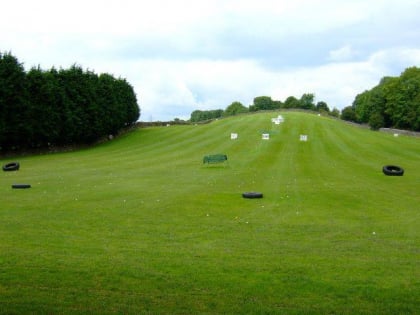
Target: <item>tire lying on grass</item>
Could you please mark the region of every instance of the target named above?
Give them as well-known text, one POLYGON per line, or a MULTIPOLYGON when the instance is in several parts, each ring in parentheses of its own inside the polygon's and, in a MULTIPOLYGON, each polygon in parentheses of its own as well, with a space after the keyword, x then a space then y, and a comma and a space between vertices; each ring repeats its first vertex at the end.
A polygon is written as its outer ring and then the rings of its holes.
POLYGON ((31 185, 29 184, 13 184, 12 187, 14 189, 24 189, 31 188, 31 185))
POLYGON ((19 170, 20 166, 21 165, 17 162, 10 162, 12 163, 8 163, 4 165, 3 166, 3 171, 14 171, 19 170))
POLYGON ((263 194, 259 192, 246 192, 242 194, 243 198, 254 199, 259 198, 263 198, 263 194))
POLYGON ((404 169, 398 166, 392 165, 387 165, 383 166, 383 172, 385 175, 392 176, 402 176, 404 173, 404 169))

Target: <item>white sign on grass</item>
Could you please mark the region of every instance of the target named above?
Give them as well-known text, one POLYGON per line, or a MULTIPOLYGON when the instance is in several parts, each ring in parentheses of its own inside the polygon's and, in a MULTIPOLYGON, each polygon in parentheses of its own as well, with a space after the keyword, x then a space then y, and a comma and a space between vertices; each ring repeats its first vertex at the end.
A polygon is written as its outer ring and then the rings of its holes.
POLYGON ((308 138, 308 136, 306 135, 300 135, 300 141, 305 141, 306 142, 308 138))
POLYGON ((263 133, 262 135, 262 139, 265 140, 269 140, 269 134, 267 133, 263 133))
POLYGON ((233 140, 238 138, 238 134, 236 133, 231 133, 231 139, 233 140))
POLYGON ((277 124, 277 125, 283 122, 284 122, 284 118, 280 115, 278 117, 274 118, 271 119, 273 123, 277 124))

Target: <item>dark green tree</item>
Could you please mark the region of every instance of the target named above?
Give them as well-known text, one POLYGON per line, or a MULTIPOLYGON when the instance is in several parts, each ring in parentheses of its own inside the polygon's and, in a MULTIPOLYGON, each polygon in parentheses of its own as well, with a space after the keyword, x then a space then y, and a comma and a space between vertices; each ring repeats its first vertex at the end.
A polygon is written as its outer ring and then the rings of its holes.
POLYGON ((284 108, 290 109, 291 108, 298 108, 300 107, 300 103, 298 99, 297 98, 293 96, 289 96, 285 101, 284 104, 284 108))
POLYGON ((416 67, 407 68, 399 77, 383 77, 377 86, 356 96, 353 105, 358 121, 364 123, 369 123, 373 130, 383 127, 393 127, 403 129, 420 130, 420 69, 416 67))
POLYGON ((200 110, 195 110, 191 113, 190 117, 190 121, 193 122, 198 122, 202 120, 202 111, 200 110))
POLYGON ((26 75, 28 94, 30 95, 29 110, 29 118, 27 122, 31 127, 32 131, 30 141, 30 145, 33 147, 44 147, 50 144, 56 144, 60 142, 61 132, 61 122, 60 109, 62 105, 61 96, 62 98, 62 90, 58 84, 57 77, 57 71, 54 69, 45 72, 38 67, 37 68, 33 67, 26 75))
POLYGON ((352 106, 348 106, 344 108, 341 113, 341 119, 344 120, 354 122, 358 121, 357 120, 356 114, 353 107, 352 106))
POLYGON ((27 124, 28 114, 28 98, 26 86, 26 76, 23 65, 10 53, 0 54, 0 145, 1 149, 18 148, 25 146, 31 134, 31 126, 27 124))
POLYGON ((320 102, 317 102, 316 107, 316 111, 321 112, 329 113, 330 111, 330 110, 326 102, 322 101, 318 101, 320 102))
POLYGON ((369 91, 365 91, 362 93, 357 95, 354 101, 352 106, 355 112, 357 119, 358 122, 363 123, 367 123, 369 120, 370 115, 372 110, 371 111, 370 100, 370 96, 369 91))
POLYGON ((74 65, 68 69, 44 71, 38 66, 25 73, 22 65, 10 54, 0 54, 0 151, 9 150, 15 148, 24 148, 43 147, 51 145, 61 145, 91 143, 102 137, 113 134, 135 123, 140 115, 140 109, 137 103, 137 98, 133 88, 125 79, 115 79, 112 75, 104 74, 99 76, 93 72, 83 70, 80 66, 74 65))
POLYGON ((190 121, 193 122, 197 122, 210 120, 215 119, 222 117, 224 111, 222 109, 219 109, 215 110, 204 110, 206 111, 200 110, 196 110, 191 113, 190 121))
POLYGON ((118 92, 119 100, 118 100, 123 106, 120 111, 123 113, 122 118, 119 129, 132 125, 137 121, 140 116, 140 110, 137 101, 137 97, 132 86, 124 79, 120 78, 116 80, 116 84, 117 84, 116 88, 118 92))
POLYGON ((338 118, 340 115, 340 111, 336 108, 334 107, 332 111, 331 111, 329 115, 333 117, 334 117, 338 118))
POLYGON ((383 89, 385 90, 386 100, 386 104, 385 113, 389 118, 395 128, 406 129, 419 130, 420 108, 420 68, 412 67, 406 69, 401 75, 400 77, 394 78, 390 78, 384 85, 383 89))
POLYGON ((224 114, 224 116, 229 116, 236 115, 242 113, 248 112, 248 108, 244 106, 241 102, 237 102, 237 101, 232 103, 225 109, 224 114))
POLYGON ((383 115, 379 112, 373 112, 368 121, 369 125, 372 130, 378 130, 384 126, 385 124, 383 115))
POLYGON ((369 123, 374 120, 375 125, 374 129, 378 129, 384 126, 385 122, 384 113, 386 100, 381 84, 369 91, 366 91, 358 95, 353 103, 353 108, 356 114, 356 119, 358 122, 371 124, 369 123), (375 114, 375 119, 371 121, 371 116, 375 114), (379 122, 383 122, 381 126, 378 126, 379 122), (377 118, 381 117, 381 119, 377 118))
POLYGON ((311 93, 306 93, 302 95, 299 101, 299 107, 303 109, 310 110, 315 110, 316 108, 314 103, 315 95, 311 93))
POLYGON ((280 109, 284 107, 284 104, 279 100, 273 100, 273 105, 275 109, 280 109))
POLYGON ((270 110, 279 109, 276 107, 277 103, 273 101, 271 97, 267 96, 260 96, 254 98, 253 103, 254 104, 249 107, 250 112, 251 111, 270 110))

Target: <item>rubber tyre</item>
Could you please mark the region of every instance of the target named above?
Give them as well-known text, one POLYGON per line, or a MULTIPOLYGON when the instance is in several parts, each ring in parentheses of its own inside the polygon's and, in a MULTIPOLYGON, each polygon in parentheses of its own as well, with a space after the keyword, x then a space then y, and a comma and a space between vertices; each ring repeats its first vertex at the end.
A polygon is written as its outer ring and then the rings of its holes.
POLYGON ((383 167, 383 173, 388 176, 402 176, 404 173, 404 169, 398 166, 392 165, 386 165, 384 166, 383 167))
POLYGON ((21 165, 17 162, 13 162, 3 165, 3 171, 14 171, 19 170, 20 166, 21 165))
POLYGON ((263 198, 263 194, 259 192, 246 192, 242 194, 243 198, 254 199, 259 198, 263 198))
POLYGON ((31 188, 31 185, 29 184, 13 184, 12 187, 14 189, 24 189, 31 188))

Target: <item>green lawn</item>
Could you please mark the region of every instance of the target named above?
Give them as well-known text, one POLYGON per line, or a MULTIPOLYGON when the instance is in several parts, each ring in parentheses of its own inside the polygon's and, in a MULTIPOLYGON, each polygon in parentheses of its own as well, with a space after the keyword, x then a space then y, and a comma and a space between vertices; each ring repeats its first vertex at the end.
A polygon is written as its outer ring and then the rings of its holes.
POLYGON ((21 166, 20 171, 0 173, 0 314, 420 314, 420 139, 370 131, 328 118, 305 113, 281 112, 285 119, 283 124, 275 125, 270 120, 279 113, 263 113, 222 119, 206 125, 158 127, 140 129, 93 148, 74 152, 2 159, 1 164, 17 160, 21 166), (229 160, 226 164, 202 165, 202 156, 215 153, 227 154, 229 160), (381 166, 394 163, 406 169, 403 177, 384 176, 381 166), (265 194, 263 199, 243 199, 241 193, 256 190, 265 194), (12 183, 30 183, 31 189, 11 189, 12 183), (270 132, 270 140, 261 140, 261 132, 270 132), (298 141, 301 134, 308 135, 308 142, 298 141), (230 132, 238 133, 238 139, 230 140, 230 132))

